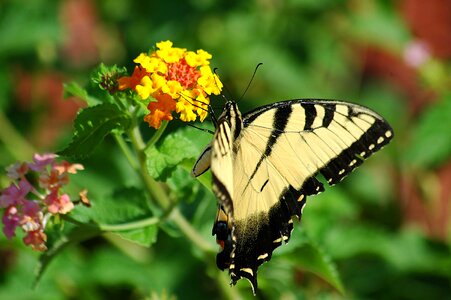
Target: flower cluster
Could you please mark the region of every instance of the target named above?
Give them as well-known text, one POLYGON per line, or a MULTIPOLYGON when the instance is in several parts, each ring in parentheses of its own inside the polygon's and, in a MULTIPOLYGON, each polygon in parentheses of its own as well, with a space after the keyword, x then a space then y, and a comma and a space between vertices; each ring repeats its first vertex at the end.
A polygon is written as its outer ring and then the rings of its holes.
POLYGON ((47 249, 45 244, 47 237, 44 231, 47 222, 52 215, 62 214, 66 214, 74 208, 74 204, 71 200, 68 194, 62 193, 61 188, 69 182, 69 174, 75 174, 78 170, 82 170, 83 166, 79 164, 71 164, 66 161, 59 162, 55 162, 56 154, 45 154, 43 155, 35 154, 31 163, 27 162, 19 162, 7 168, 7 176, 12 181, 10 185, 1 191, 0 200, 0 208, 5 208, 2 219, 4 235, 9 239, 15 236, 16 228, 20 226, 25 233, 23 240, 26 245, 30 245, 34 250, 43 251, 47 249), (37 183, 33 185, 33 179, 37 179, 37 183))
POLYGON ((138 64, 130 77, 121 77, 118 81, 120 91, 129 88, 135 91, 143 101, 151 97, 157 101, 149 101, 148 108, 150 112, 144 119, 152 127, 159 128, 163 119, 169 121, 173 119, 172 112, 174 111, 180 114, 180 119, 185 122, 195 121, 198 116, 201 122, 205 119, 208 111, 209 99, 210 94, 220 95, 222 84, 216 74, 213 73, 209 65, 209 61, 212 57, 209 53, 203 50, 191 51, 181 48, 172 47, 173 43, 169 41, 165 41, 156 44, 158 50, 148 54, 141 54, 133 61, 138 64))

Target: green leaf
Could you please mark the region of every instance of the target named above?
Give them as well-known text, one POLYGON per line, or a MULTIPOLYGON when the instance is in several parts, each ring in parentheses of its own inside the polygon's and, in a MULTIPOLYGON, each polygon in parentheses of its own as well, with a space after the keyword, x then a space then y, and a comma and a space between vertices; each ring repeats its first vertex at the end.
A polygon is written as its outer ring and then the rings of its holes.
POLYGON ((449 128, 449 124, 451 124, 451 93, 428 109, 421 117, 417 127, 413 132, 413 140, 406 152, 405 161, 413 164, 419 167, 434 167, 439 165, 447 160, 451 157, 451 136, 449 128))
POLYGON ((73 96, 81 99, 85 101, 90 107, 93 106, 97 105, 101 103, 101 101, 95 97, 90 96, 88 92, 76 82, 70 82, 72 83, 68 83, 64 84, 64 92, 63 96, 65 99, 71 96, 73 96))
POLYGON ((79 159, 88 157, 103 140, 106 135, 110 133, 115 129, 127 129, 130 123, 130 119, 128 115, 122 112, 115 106, 111 104, 103 104, 84 109, 78 114, 74 124, 74 133, 71 144, 59 153, 60 155, 69 156, 79 159))
POLYGON ((144 247, 148 247, 153 244, 157 241, 158 227, 158 225, 154 224, 156 225, 150 225, 137 229, 127 230, 114 232, 122 238, 135 243, 139 245, 144 247))
POLYGON ((166 181, 179 164, 181 164, 184 160, 189 159, 197 158, 200 153, 201 147, 205 146, 206 142, 205 137, 210 138, 212 137, 192 128, 186 128, 170 134, 165 138, 161 145, 149 147, 146 151, 147 161, 147 168, 150 175, 157 180, 162 181, 166 181))
POLYGON ((91 208, 81 207, 77 207, 75 215, 78 222, 89 222, 93 223, 102 230, 112 232, 118 234, 123 238, 143 246, 149 246, 156 242, 158 230, 159 219, 153 216, 150 209, 147 204, 145 195, 142 191, 135 188, 122 188, 117 190, 111 195, 106 197, 93 200, 91 208))
POLYGON ((110 194, 96 199, 91 199, 91 207, 78 206, 75 208, 74 219, 76 217, 79 222, 92 222, 100 225, 111 224, 119 224, 132 221, 135 221, 142 218, 148 217, 151 212, 147 204, 145 195, 143 191, 132 187, 123 187, 117 189, 110 194))
POLYGON ((311 241, 307 241, 292 249, 295 250, 280 256, 278 258, 294 268, 313 273, 327 282, 338 291, 343 294, 345 293, 343 285, 338 273, 335 265, 331 259, 321 248, 311 241))

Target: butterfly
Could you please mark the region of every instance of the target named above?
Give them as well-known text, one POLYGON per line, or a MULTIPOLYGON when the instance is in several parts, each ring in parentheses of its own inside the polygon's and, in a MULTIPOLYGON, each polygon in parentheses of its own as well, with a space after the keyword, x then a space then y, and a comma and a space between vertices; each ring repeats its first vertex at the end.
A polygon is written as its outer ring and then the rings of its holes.
POLYGON ((257 287, 257 270, 261 264, 270 260, 274 249, 289 241, 293 227, 293 220, 300 219, 307 197, 324 191, 324 185, 316 178, 320 173, 330 186, 339 182, 367 158, 387 144, 393 137, 394 133, 388 122, 375 112, 363 106, 346 102, 331 100, 299 99, 279 102, 259 107, 242 115, 235 101, 227 101, 224 110, 215 123, 215 130, 213 140, 200 155, 193 167, 192 174, 197 177, 211 168, 212 178, 212 189, 218 200, 218 209, 212 232, 221 248, 216 258, 217 267, 222 270, 229 269, 232 285, 242 278, 248 279, 255 295, 257 287))

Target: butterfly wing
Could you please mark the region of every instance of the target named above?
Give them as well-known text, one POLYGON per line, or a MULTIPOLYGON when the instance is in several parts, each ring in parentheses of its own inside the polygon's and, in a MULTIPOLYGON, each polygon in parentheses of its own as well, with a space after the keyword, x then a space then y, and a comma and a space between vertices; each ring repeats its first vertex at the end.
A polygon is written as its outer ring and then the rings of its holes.
POLYGON ((293 226, 292 218, 300 218, 307 196, 316 194, 324 190, 323 185, 315 178, 320 172, 331 186, 340 181, 367 158, 391 140, 393 131, 384 119, 372 111, 364 107, 344 102, 317 100, 293 100, 276 103, 261 107, 247 114, 242 118, 235 103, 229 103, 219 120, 212 146, 211 166, 213 177, 213 189, 219 200, 221 213, 218 214, 213 231, 223 246, 223 251, 216 256, 218 265, 221 269, 229 268, 233 285, 239 278, 247 278, 251 283, 255 293, 257 285, 257 268, 264 262, 269 260, 274 249, 289 240, 293 226))

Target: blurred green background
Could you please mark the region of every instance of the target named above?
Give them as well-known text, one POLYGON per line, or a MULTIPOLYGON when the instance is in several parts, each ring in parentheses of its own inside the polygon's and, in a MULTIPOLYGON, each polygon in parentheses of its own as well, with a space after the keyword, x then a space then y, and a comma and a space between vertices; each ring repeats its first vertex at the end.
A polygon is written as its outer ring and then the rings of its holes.
MULTIPOLYGON (((8 0, 0 2, 0 165, 4 167, 18 160, 30 160, 32 151, 59 151, 70 141, 71 125, 81 102, 74 98, 63 100, 63 83, 73 81, 87 85, 90 73, 100 62, 133 68, 133 58, 162 40, 172 40, 176 47, 206 50, 213 55, 213 65, 227 88, 226 98, 238 99, 242 111, 276 101, 299 98, 327 98, 347 100, 373 108, 387 119, 396 131, 393 142, 368 161, 341 184, 308 201, 301 226, 295 228, 292 239, 295 246, 304 236, 315 242, 336 266, 347 294, 342 295, 312 273, 292 267, 303 251, 284 256, 275 254, 271 262, 260 267, 259 280, 262 291, 258 298, 267 299, 450 299, 451 295, 451 30, 451 2, 446 0, 372 0, 257 0, 251 1, 185 0, 169 1, 8 0), (247 93, 241 98, 257 63, 262 63, 247 93)), ((49 267, 36 289, 31 289, 38 255, 22 245, 19 238, 8 242, 3 235, 0 239, 0 299, 175 299, 222 298, 197 250, 172 227, 158 233, 158 241, 149 248, 137 246, 107 235, 67 248, 49 267)), ((88 187, 92 201, 119 184, 133 186, 137 181, 114 145, 113 140, 107 139, 91 158, 82 162, 87 169, 77 184, 88 187)), ((181 199, 182 210, 206 238, 213 241, 210 232, 215 212, 215 201, 212 195, 204 191, 201 198, 181 199)), ((246 282, 240 282, 236 288, 244 298, 254 299, 246 282)), ((213 100, 213 105, 219 108, 223 100, 219 97, 213 100)), ((3 174, 0 179, 2 189, 7 183, 3 174)))

